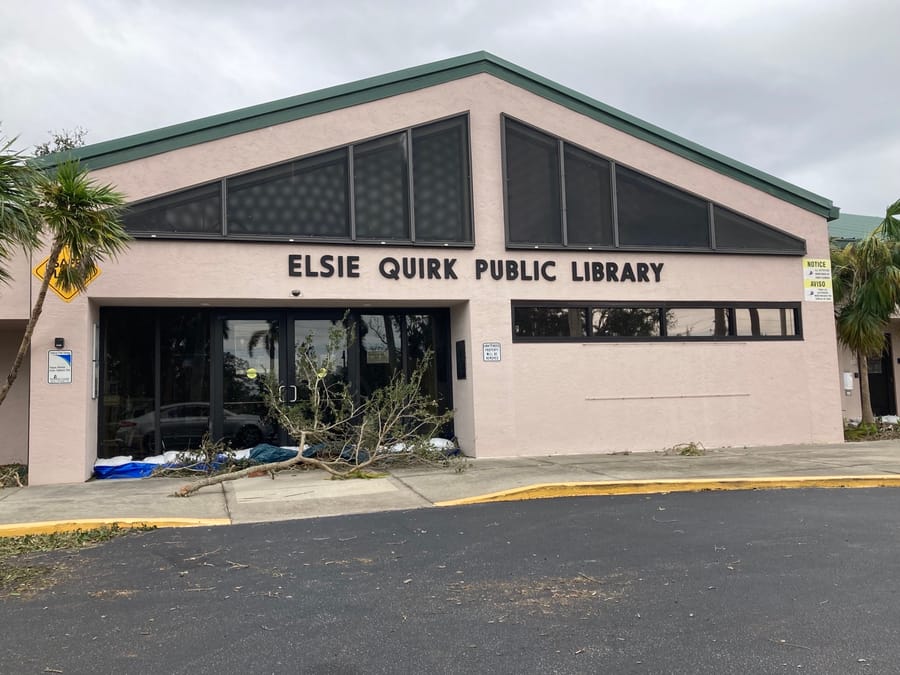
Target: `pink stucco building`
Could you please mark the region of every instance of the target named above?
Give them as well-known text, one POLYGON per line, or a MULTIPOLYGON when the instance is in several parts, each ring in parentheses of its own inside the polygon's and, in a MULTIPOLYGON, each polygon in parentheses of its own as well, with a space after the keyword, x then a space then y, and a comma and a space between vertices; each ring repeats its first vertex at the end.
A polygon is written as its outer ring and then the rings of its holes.
MULTIPOLYGON (((652 450, 694 440, 707 447, 840 442, 842 414, 832 304, 804 299, 804 260, 828 258, 827 221, 838 213, 830 201, 692 143, 486 53, 477 53, 79 149, 76 153, 98 181, 114 184, 133 204, 125 220, 136 241, 71 303, 50 296, 33 340, 30 361, 0 413, 0 463, 28 460, 32 484, 82 481, 90 476, 95 458, 191 447, 205 430, 243 445, 279 433, 260 420, 259 383, 263 374, 276 374, 289 400, 295 387, 292 359, 296 343, 346 317, 356 335, 338 370, 361 397, 432 349, 437 357, 425 384, 455 414, 454 431, 464 452, 477 457, 652 450), (59 336, 71 355, 70 382, 64 365, 50 368, 59 336)), ((0 288, 0 364, 11 359, 39 281, 30 273, 43 256, 14 263, 15 284, 0 288)))

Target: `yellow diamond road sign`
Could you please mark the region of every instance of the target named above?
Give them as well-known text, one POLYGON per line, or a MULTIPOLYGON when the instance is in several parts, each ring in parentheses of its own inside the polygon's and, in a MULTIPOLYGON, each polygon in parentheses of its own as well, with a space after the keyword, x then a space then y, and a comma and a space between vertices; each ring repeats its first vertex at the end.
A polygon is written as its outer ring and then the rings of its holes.
MULTIPOLYGON (((71 288, 67 290, 63 290, 60 285, 56 273, 50 281, 49 286, 63 301, 69 302, 75 298, 79 291, 75 288, 71 288)), ((43 280, 45 276, 47 266, 49 261, 49 257, 41 262, 38 266, 34 268, 33 272, 39 279, 43 280)), ((67 263, 72 259, 69 251, 66 247, 61 253, 58 260, 58 266, 67 263)), ((94 272, 86 279, 85 285, 90 283, 100 275, 100 269, 96 268, 94 272)))

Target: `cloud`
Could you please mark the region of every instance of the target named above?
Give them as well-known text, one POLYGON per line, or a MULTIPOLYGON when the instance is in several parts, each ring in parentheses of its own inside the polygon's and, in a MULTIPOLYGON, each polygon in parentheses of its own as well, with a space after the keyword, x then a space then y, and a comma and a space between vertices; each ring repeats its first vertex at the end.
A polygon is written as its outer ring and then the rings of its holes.
POLYGON ((895 85, 900 44, 893 33, 900 24, 900 4, 880 0, 687 2, 681 0, 597 2, 462 0, 437 5, 391 0, 347 3, 244 1, 101 0, 58 2, 0 3, 5 35, 0 47, 0 70, 4 75, 0 120, 7 135, 19 134, 21 146, 43 141, 51 129, 87 127, 89 143, 118 137, 482 49, 715 150, 831 198, 846 210, 878 215, 900 192, 898 165, 900 93, 895 85))

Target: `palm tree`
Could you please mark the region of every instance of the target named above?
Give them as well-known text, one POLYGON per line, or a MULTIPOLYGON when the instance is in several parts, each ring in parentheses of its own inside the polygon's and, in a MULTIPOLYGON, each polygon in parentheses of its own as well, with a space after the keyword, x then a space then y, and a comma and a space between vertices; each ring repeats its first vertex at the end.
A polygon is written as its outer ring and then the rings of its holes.
POLYGON ((0 139, 0 282, 9 282, 10 276, 4 265, 14 254, 16 249, 21 248, 29 251, 39 244, 40 224, 33 207, 34 203, 34 193, 33 189, 37 174, 26 161, 25 157, 11 149, 15 139, 9 140, 0 139))
POLYGON ((83 290, 87 282, 96 271, 98 263, 108 257, 115 257, 125 249, 130 238, 120 221, 125 198, 108 185, 99 185, 89 179, 87 170, 81 168, 77 161, 64 161, 52 172, 42 172, 31 175, 28 189, 25 194, 27 206, 20 215, 20 222, 25 224, 37 222, 34 239, 20 242, 30 247, 45 234, 50 240, 50 253, 44 276, 18 351, 5 382, 0 389, 0 405, 4 401, 17 375, 29 347, 35 326, 40 316, 51 278, 55 277, 58 285, 64 291, 74 289, 83 290), (64 250, 68 253, 61 262, 60 256, 64 250))
POLYGON ((862 424, 873 424, 874 420, 868 383, 868 357, 880 355, 884 351, 885 335, 891 316, 900 302, 900 199, 887 208, 885 218, 870 235, 859 241, 850 243, 842 249, 833 246, 831 253, 837 338, 840 342, 856 355, 859 369, 862 424))

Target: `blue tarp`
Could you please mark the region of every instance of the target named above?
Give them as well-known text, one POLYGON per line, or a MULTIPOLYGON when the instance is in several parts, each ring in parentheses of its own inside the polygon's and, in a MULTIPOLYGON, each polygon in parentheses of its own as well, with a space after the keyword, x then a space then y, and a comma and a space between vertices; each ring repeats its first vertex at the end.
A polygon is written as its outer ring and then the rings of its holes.
POLYGON ((296 457, 298 451, 268 444, 259 444, 252 449, 250 453, 250 460, 256 463, 263 464, 275 462, 285 461, 296 457))
POLYGON ((176 465, 170 464, 160 465, 162 464, 139 462, 130 462, 114 466, 94 466, 94 477, 99 479, 141 478, 150 476, 155 469, 161 466, 172 467, 176 465))
MULTIPOLYGON (((167 468, 178 468, 185 465, 174 463, 154 463, 133 461, 111 466, 105 466, 99 463, 94 465, 94 478, 101 479, 142 478, 150 476, 154 470, 160 467, 167 468)), ((262 443, 253 448, 250 452, 249 458, 252 463, 262 464, 290 459, 296 456, 297 450, 262 443)), ((341 459, 347 462, 363 463, 368 460, 369 454, 364 450, 360 450, 358 458, 354 458, 354 446, 346 445, 340 455, 341 459)), ((317 457, 319 453, 326 449, 326 444, 322 443, 305 448, 302 455, 308 458, 317 457)), ((459 447, 441 449, 445 456, 452 456, 460 454, 459 447)), ((190 465, 194 468, 203 469, 203 465, 190 465)), ((219 468, 220 463, 213 463, 213 469, 219 468)), ((225 455, 219 457, 221 462, 225 462, 225 455)))

